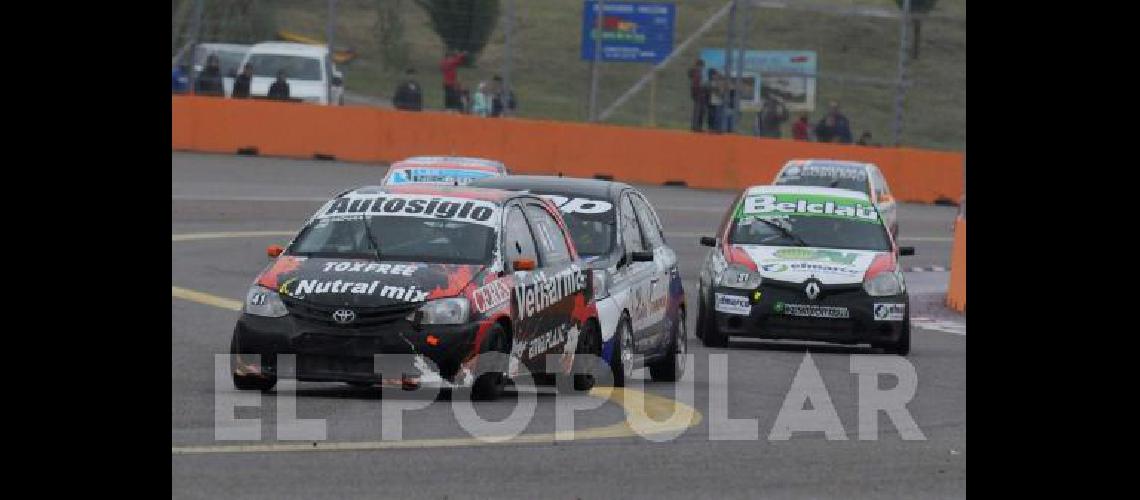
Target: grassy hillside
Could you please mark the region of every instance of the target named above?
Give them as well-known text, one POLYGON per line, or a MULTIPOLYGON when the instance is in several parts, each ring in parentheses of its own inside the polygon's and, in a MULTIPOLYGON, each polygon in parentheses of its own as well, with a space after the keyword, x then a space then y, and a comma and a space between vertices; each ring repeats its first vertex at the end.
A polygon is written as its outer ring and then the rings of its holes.
MULTIPOLYGON (((579 59, 581 0, 517 0, 511 76, 520 104, 520 116, 559 120, 582 120, 586 117, 590 75, 589 63, 579 59)), ((919 82, 908 92, 902 143, 911 146, 957 150, 965 149, 966 63, 965 0, 941 0, 935 13, 960 19, 956 21, 929 21, 923 24, 920 59, 912 62, 909 74, 919 82)), ((805 49, 818 51, 821 73, 890 79, 896 75, 899 29, 897 21, 756 8, 747 31, 747 46, 753 49, 805 49)), ((377 33, 378 7, 382 2, 401 2, 408 54, 423 86, 428 107, 442 108, 441 78, 437 66, 443 48, 421 9, 408 0, 342 0, 338 2, 337 45, 353 46, 360 56, 345 68, 347 89, 358 93, 389 97, 404 68, 383 66, 377 33)), ((894 90, 891 86, 821 80, 817 86, 817 120, 828 100, 839 99, 856 135, 868 129, 878 143, 890 142, 894 90)), ((659 75, 655 107, 657 127, 687 128, 690 109, 685 71, 703 47, 724 47, 727 23, 720 22, 659 75)), ((275 1, 273 17, 279 27, 323 38, 326 20, 325 1, 275 1)), ((602 68, 599 110, 612 102, 649 68, 641 64, 605 64, 602 68)), ((504 35, 498 29, 474 68, 462 68, 459 77, 469 88, 503 70, 504 35)), ((686 0, 677 2, 676 44, 681 42, 723 4, 724 0, 686 0)), ((645 126, 649 115, 648 87, 612 116, 610 123, 645 126)), ((826 0, 838 4, 876 5, 895 9, 893 0, 826 0)))

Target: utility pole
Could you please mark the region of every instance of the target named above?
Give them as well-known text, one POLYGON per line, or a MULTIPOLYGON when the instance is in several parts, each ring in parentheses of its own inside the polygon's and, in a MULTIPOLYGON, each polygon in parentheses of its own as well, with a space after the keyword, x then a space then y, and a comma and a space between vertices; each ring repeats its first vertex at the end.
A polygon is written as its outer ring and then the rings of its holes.
MULTIPOLYGON (((335 31, 334 25, 335 17, 335 6, 336 0, 328 0, 328 14, 326 34, 327 44, 327 54, 326 73, 331 84, 334 51, 333 47, 335 31)), ((326 85, 327 101, 329 105, 333 105, 332 98, 332 85, 326 85)))
MULTIPOLYGON (((724 66, 723 79, 731 83, 733 64, 732 50, 734 39, 738 6, 738 0, 733 0, 729 16, 727 31, 727 39, 724 58, 725 60, 724 66)), ((719 127, 722 132, 727 132, 729 105, 731 92, 721 96, 721 113, 719 119, 719 127)), ((725 88, 731 89, 731 85, 725 88)))
POLYGON ((591 83, 589 101, 589 121, 594 122, 597 118, 597 96, 599 77, 599 66, 602 56, 602 41, 604 12, 605 4, 604 0, 598 0, 596 3, 594 39, 594 55, 591 66, 591 83))
POLYGON ((196 55, 197 46, 200 40, 204 0, 196 0, 194 12, 194 18, 192 32, 192 37, 189 54, 189 68, 190 72, 188 93, 192 95, 196 93, 195 91, 197 78, 197 74, 194 70, 194 59, 196 55))
POLYGON ((893 146, 900 146, 902 129, 903 111, 906 89, 907 45, 908 23, 910 15, 911 0, 904 0, 903 11, 900 21, 900 39, 897 83, 894 106, 893 135, 893 146))
POLYGON ((506 0, 507 6, 505 24, 505 32, 504 55, 502 74, 503 79, 503 83, 500 89, 500 101, 502 104, 502 116, 506 116, 509 111, 509 90, 511 87, 511 79, 510 75, 511 65, 512 34, 514 14, 514 0, 506 0))

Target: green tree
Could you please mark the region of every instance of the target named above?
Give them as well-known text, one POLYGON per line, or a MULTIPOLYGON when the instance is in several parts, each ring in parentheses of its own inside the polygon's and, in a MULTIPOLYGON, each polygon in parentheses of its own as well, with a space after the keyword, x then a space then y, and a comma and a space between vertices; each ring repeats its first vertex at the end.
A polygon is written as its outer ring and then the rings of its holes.
MULTIPOLYGON (((912 14, 925 14, 930 12, 936 4, 938 0, 910 0, 910 9, 912 14)), ((919 52, 921 29, 921 18, 912 18, 913 37, 912 44, 912 57, 917 60, 919 56, 919 52)), ((904 10, 904 0, 895 0, 900 10, 904 10)))
POLYGON ((417 4, 428 13, 433 30, 437 33, 446 48, 469 52, 470 56, 465 61, 465 65, 470 66, 488 42, 498 21, 500 4, 499 0, 415 0, 417 4))

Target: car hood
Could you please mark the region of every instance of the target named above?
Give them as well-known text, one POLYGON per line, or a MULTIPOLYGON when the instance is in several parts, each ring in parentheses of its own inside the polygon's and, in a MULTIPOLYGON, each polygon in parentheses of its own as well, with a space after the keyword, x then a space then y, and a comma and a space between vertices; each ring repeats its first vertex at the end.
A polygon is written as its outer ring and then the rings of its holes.
POLYGON ((877 256, 889 254, 884 252, 807 247, 768 246, 756 245, 733 245, 745 252, 755 264, 762 278, 798 283, 814 277, 824 284, 844 284, 861 283, 868 268, 877 256))
POLYGON ((381 261, 365 259, 317 258, 282 255, 262 272, 255 283, 280 292, 282 296, 316 304, 373 307, 414 304, 434 299, 457 296, 485 269, 483 265, 423 263, 398 261, 381 261))

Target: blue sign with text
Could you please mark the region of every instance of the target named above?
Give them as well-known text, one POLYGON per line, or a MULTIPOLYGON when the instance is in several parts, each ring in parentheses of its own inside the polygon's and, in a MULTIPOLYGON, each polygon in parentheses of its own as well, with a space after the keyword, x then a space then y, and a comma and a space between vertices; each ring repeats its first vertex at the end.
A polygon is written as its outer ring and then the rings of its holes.
MULTIPOLYGON (((601 47, 603 62, 642 62, 659 63, 669 56, 673 48, 673 36, 675 24, 675 5, 671 3, 613 2, 606 1, 604 7, 605 12, 602 18, 601 47)), ((594 61, 597 24, 597 0, 588 0, 584 2, 581 44, 581 59, 594 61)))

